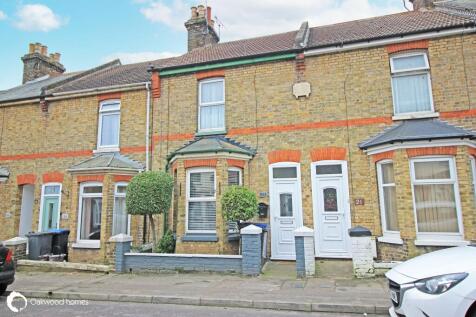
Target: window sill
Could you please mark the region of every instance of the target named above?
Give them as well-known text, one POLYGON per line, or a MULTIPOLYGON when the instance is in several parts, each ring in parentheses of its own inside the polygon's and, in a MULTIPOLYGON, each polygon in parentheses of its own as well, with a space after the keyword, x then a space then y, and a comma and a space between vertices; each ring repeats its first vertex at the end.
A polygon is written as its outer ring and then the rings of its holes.
POLYGON ((107 153, 116 152, 120 152, 120 148, 118 147, 102 147, 100 148, 95 149, 97 150, 93 150, 93 154, 100 153, 107 153))
POLYGON ((394 115, 392 118, 392 120, 396 121, 403 120, 420 119, 427 118, 435 118, 439 117, 439 113, 435 112, 423 112, 419 113, 418 112, 414 113, 402 114, 394 115))
POLYGON ((81 241, 82 242, 77 242, 72 244, 72 248, 79 249, 100 249, 100 243, 99 241, 95 242, 96 241, 91 242, 87 242, 81 241))
POLYGON ((422 239, 418 239, 414 241, 416 247, 417 246, 465 246, 470 244, 470 242, 469 241, 461 240, 434 240, 422 239))
POLYGON ((223 135, 227 133, 226 129, 222 130, 212 131, 200 131, 195 134, 195 136, 199 136, 197 137, 204 136, 221 135, 223 135))
POLYGON ((182 237, 182 241, 187 242, 217 242, 218 238, 216 234, 214 233, 187 233, 182 237))
POLYGON ((391 244, 394 244, 403 245, 403 240, 399 237, 394 237, 384 236, 386 235, 377 238, 378 243, 379 242, 391 244))

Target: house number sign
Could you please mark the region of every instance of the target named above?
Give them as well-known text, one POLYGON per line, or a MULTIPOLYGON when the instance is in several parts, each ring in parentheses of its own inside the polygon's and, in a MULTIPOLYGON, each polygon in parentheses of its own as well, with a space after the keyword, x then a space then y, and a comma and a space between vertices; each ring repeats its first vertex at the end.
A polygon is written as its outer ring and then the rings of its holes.
POLYGON ((354 200, 354 203, 356 206, 360 206, 365 205, 365 199, 363 198, 358 198, 354 200))

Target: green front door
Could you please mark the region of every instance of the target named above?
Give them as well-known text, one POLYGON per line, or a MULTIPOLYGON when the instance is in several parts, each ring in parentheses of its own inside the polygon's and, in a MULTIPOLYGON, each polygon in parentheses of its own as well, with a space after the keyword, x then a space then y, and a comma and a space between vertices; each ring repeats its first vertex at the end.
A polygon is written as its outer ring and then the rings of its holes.
POLYGON ((44 197, 43 206, 42 222, 41 229, 44 232, 50 229, 55 229, 58 227, 59 207, 59 197, 44 197))

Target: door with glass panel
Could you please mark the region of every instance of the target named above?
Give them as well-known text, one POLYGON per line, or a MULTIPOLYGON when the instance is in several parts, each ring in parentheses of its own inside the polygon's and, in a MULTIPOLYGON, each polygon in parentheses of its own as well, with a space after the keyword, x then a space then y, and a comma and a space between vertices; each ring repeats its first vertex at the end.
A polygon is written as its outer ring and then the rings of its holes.
POLYGON ((271 167, 270 174, 271 178, 270 187, 270 204, 272 247, 272 259, 295 260, 294 230, 302 225, 302 213, 300 187, 299 166, 278 166, 271 167))
POLYGON ((40 216, 40 226, 39 230, 43 232, 47 231, 51 229, 57 229, 59 226, 59 222, 61 190, 61 184, 48 184, 43 186, 42 193, 42 202, 40 216))
POLYGON ((319 163, 312 166, 313 180, 313 191, 314 221, 316 240, 316 255, 320 257, 339 258, 345 258, 350 257, 350 245, 347 232, 350 225, 350 219, 349 202, 345 164, 343 163, 319 163))

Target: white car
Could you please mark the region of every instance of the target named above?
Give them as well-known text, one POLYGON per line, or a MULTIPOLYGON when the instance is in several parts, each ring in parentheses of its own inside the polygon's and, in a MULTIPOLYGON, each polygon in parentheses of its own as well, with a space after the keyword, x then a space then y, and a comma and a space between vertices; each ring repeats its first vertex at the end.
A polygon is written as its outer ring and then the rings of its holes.
POLYGON ((385 274, 389 282, 391 300, 393 305, 389 310, 391 317, 439 317, 476 317, 476 245, 445 249, 425 254, 409 260, 395 267, 385 274))

